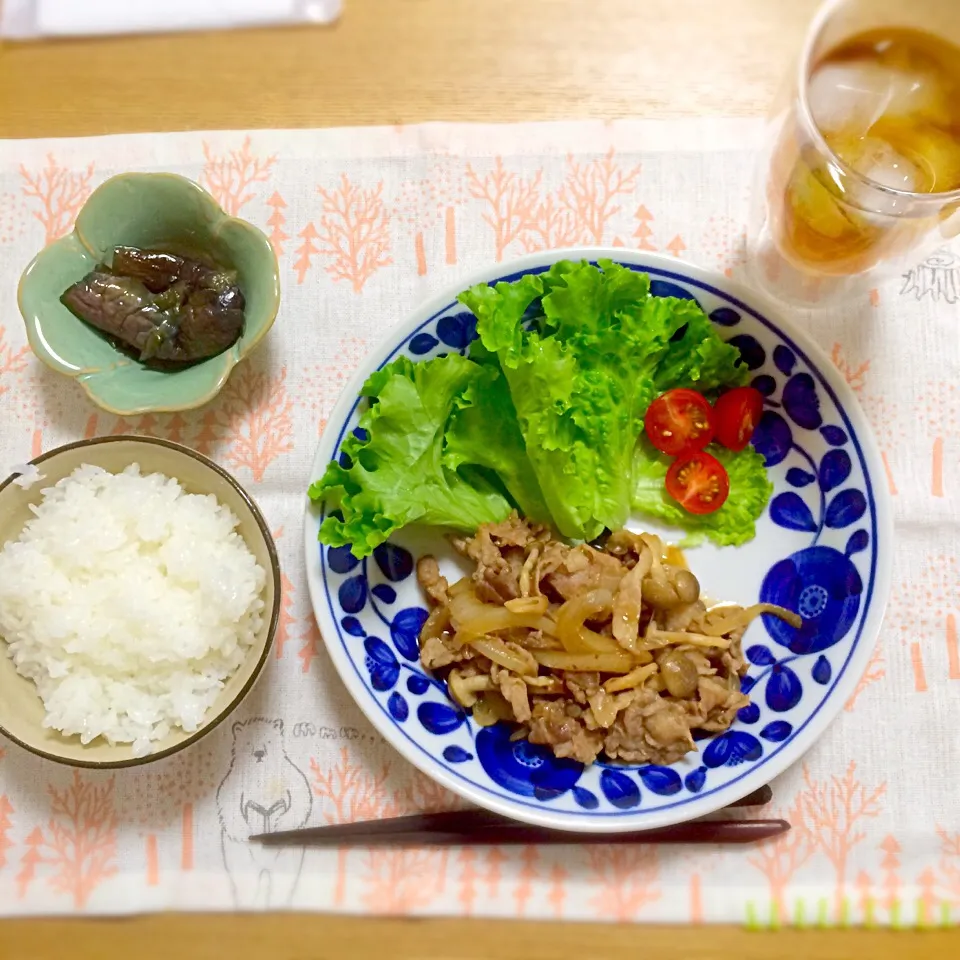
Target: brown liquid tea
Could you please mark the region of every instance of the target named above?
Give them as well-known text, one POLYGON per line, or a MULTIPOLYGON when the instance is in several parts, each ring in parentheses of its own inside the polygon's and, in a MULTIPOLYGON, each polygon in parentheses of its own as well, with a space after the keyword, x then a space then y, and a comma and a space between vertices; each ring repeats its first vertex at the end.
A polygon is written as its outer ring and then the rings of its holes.
MULTIPOLYGON (((815 66, 808 82, 808 101, 815 123, 832 151, 853 172, 882 187, 919 194, 941 194, 960 189, 960 48, 923 31, 893 28, 855 35, 823 56, 815 66)), ((796 266, 815 273, 842 275, 862 272, 886 257, 907 251, 922 236, 955 211, 956 205, 919 211, 911 200, 868 185, 827 160, 799 124, 788 129, 775 150, 767 197, 774 240, 784 257, 796 266)))

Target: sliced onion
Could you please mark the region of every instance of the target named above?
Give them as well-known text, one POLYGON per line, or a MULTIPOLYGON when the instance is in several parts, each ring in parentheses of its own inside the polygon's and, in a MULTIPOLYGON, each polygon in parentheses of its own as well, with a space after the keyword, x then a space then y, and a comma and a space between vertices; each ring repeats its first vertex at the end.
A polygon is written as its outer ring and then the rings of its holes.
POLYGON ((652 622, 644 641, 644 646, 648 649, 657 649, 672 644, 685 644, 693 646, 721 649, 728 649, 732 641, 726 637, 681 631, 658 630, 652 622))
POLYGON ((473 707, 472 716, 480 727, 491 726, 500 721, 514 721, 514 716, 512 708, 503 696, 497 691, 491 691, 481 695, 473 707))
POLYGON ((553 624, 538 613, 521 614, 512 612, 504 606, 482 603, 471 590, 451 597, 449 605, 452 622, 457 634, 457 638, 461 643, 468 642, 474 637, 481 637, 498 631, 521 627, 552 632, 553 624))
POLYGON ((487 637, 470 640, 470 645, 478 652, 500 666, 519 675, 536 675, 537 671, 536 663, 529 659, 530 653, 525 657, 519 652, 510 648, 501 640, 487 637))
POLYGON ((550 669, 571 672, 595 672, 621 674, 627 674, 638 662, 635 657, 622 650, 605 653, 598 653, 536 650, 531 652, 537 662, 550 669))
POLYGON ((639 562, 622 578, 614 597, 612 613, 612 634, 620 645, 629 650, 635 649, 638 637, 638 627, 642 609, 642 587, 643 571, 639 562))
POLYGON ((573 598, 565 602, 557 613, 556 624, 556 633, 566 649, 572 653, 585 652, 601 653, 614 652, 619 648, 613 638, 598 633, 585 626, 584 620, 610 610, 613 602, 612 592, 605 589, 593 589, 582 595, 573 598))
POLYGON ((420 637, 420 642, 421 646, 429 640, 440 638, 450 624, 450 613, 446 604, 439 607, 434 608, 428 616, 421 630, 420 637))
POLYGON ((724 636, 735 630, 748 626, 756 617, 766 613, 776 616, 796 628, 801 628, 803 619, 797 614, 783 607, 767 603, 758 603, 744 609, 738 609, 712 621, 708 618, 713 611, 708 611, 707 620, 701 626, 701 632, 708 636, 724 636))
POLYGON ((632 670, 624 676, 611 679, 604 683, 604 688, 609 694, 634 688, 641 685, 649 678, 658 672, 658 666, 654 663, 649 663, 632 670))
POLYGON ((544 596, 523 596, 505 601, 504 607, 512 613, 521 615, 534 614, 540 615, 546 612, 548 608, 548 599, 544 596))

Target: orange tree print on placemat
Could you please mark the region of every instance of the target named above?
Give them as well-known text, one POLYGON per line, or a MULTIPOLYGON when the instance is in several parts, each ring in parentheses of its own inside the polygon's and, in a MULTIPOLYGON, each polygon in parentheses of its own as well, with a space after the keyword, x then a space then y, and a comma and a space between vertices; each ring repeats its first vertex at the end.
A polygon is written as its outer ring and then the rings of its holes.
POLYGON ((508 247, 519 239, 530 223, 540 202, 540 190, 542 171, 537 171, 530 180, 525 180, 517 174, 506 170, 501 157, 496 156, 492 170, 482 177, 474 169, 470 162, 465 166, 469 195, 483 201, 489 209, 480 216, 494 231, 495 260, 501 261, 508 247))
POLYGON ((800 812, 805 829, 809 831, 815 849, 823 853, 835 870, 834 921, 840 923, 847 921, 849 909, 848 889, 850 856, 854 848, 866 838, 866 832, 859 827, 863 820, 879 817, 881 810, 881 802, 886 791, 885 782, 870 791, 856 778, 856 763, 851 761, 843 777, 834 775, 828 781, 820 782, 812 779, 808 765, 804 764, 803 771, 805 789, 798 795, 801 799, 800 812))
MULTIPOLYGON (((298 641, 300 645, 297 654, 303 674, 309 672, 310 665, 318 654, 321 640, 312 609, 308 607, 302 616, 297 611, 296 602, 304 588, 302 583, 299 589, 290 579, 285 572, 281 572, 281 611, 275 641, 276 659, 283 659, 287 651, 298 641)), ((285 532, 282 526, 273 533, 274 539, 279 542, 285 532)))
POLYGON ((0 193, 0 244, 10 244, 22 240, 26 235, 26 229, 29 219, 29 207, 26 198, 15 192, 0 193))
POLYGON ((11 818, 14 811, 13 805, 5 794, 0 794, 0 871, 4 868, 7 862, 7 853, 13 846, 13 842, 9 835, 9 831, 12 829, 13 823, 11 818))
MULTIPOLYGON (((891 926, 900 926, 903 902, 902 891, 904 885, 901 876, 901 845, 892 834, 887 834, 877 845, 880 855, 879 869, 875 879, 865 870, 861 870, 854 881, 856 896, 855 902, 859 913, 859 920, 868 926, 875 923, 880 911, 884 911, 891 926)), ((931 878, 929 868, 917 877, 917 888, 922 889, 931 878)), ((921 916, 924 907, 918 903, 918 920, 921 916)))
POLYGON ((590 846, 585 849, 586 862, 592 888, 596 891, 589 903, 597 916, 623 921, 635 919, 644 907, 659 899, 661 895, 658 885, 659 867, 658 852, 656 846, 636 845, 611 845, 590 846))
MULTIPOLYGON (((107 433, 113 436, 130 435, 156 437, 187 445, 192 445, 193 435, 199 432, 196 414, 188 412, 184 414, 179 413, 167 414, 144 414, 133 418, 117 417, 107 433)), ((104 415, 92 414, 87 426, 88 432, 93 431, 90 436, 95 436, 97 430, 108 425, 101 423, 100 417, 104 415)))
POLYGON ((857 365, 849 362, 844 353, 842 345, 838 342, 834 342, 831 354, 831 359, 846 381, 854 391, 861 392, 865 384, 865 379, 870 367, 869 360, 857 365))
POLYGON ((9 341, 5 327, 0 324, 0 398, 11 389, 13 378, 26 370, 29 347, 25 345, 16 350, 9 341))
POLYGON ((310 669, 311 665, 318 655, 323 641, 315 618, 311 610, 305 617, 303 623, 303 630, 300 637, 301 645, 298 654, 302 667, 302 672, 306 674, 310 669))
MULTIPOLYGON (((633 233, 636 249, 648 251, 656 251, 657 247, 653 241, 654 231, 650 224, 655 218, 643 204, 637 207, 633 217, 637 222, 637 226, 633 233)), ((618 245, 615 240, 613 245, 618 245)))
POLYGON ((247 470, 256 484, 262 482, 266 471, 279 456, 293 450, 293 404, 288 395, 286 382, 287 368, 283 366, 273 373, 246 362, 233 372, 216 403, 217 416, 216 421, 217 448, 224 464, 239 470, 247 470))
MULTIPOLYGON (((281 571, 281 602, 279 618, 274 643, 277 658, 282 660, 287 642, 295 638, 294 631, 299 619, 293 613, 295 589, 292 583, 285 573, 281 571)), ((275 541, 282 535, 282 528, 273 534, 275 541)))
POLYGON ((94 162, 90 163, 84 170, 75 172, 58 164, 52 153, 47 155, 47 164, 32 174, 22 163, 19 170, 23 183, 21 190, 24 197, 33 202, 32 216, 43 225, 45 233, 45 243, 49 243, 67 233, 72 227, 77 214, 91 192, 91 182, 94 172, 94 162))
POLYGON ((687 880, 687 896, 689 908, 689 922, 694 923, 703 923, 705 918, 704 887, 705 878, 723 866, 729 850, 719 845, 688 847, 679 846, 667 848, 661 852, 660 868, 665 872, 672 868, 687 880))
POLYGON ((49 433, 72 434, 69 424, 71 419, 83 406, 76 385, 49 370, 39 362, 28 362, 26 369, 13 381, 11 398, 4 402, 8 411, 17 410, 17 426, 29 432, 30 438, 30 457, 37 457, 47 448, 56 445, 56 441, 51 441, 49 433))
MULTIPOLYGON (((789 808, 777 814, 792 825, 788 832, 759 844, 752 855, 747 857, 747 863, 759 870, 767 880, 770 895, 769 924, 774 927, 789 919, 790 913, 786 899, 787 889, 794 876, 812 856, 816 849, 815 842, 804 819, 804 808, 807 798, 798 794, 789 808)), ((755 916, 751 918, 754 922, 764 922, 764 918, 755 916)))
POLYGON ((318 185, 322 214, 317 227, 312 221, 298 234, 304 242, 296 251, 297 259, 293 265, 301 284, 312 265, 312 256, 320 256, 326 263, 325 269, 335 282, 347 281, 355 293, 359 293, 375 271, 392 263, 390 256, 389 213, 383 198, 384 184, 382 180, 375 186, 366 188, 353 184, 344 172, 337 186, 327 189, 318 185))
POLYGON ((729 216, 709 217, 704 227, 700 245, 709 266, 719 270, 729 277, 733 277, 735 271, 746 263, 746 227, 729 216))
POLYGON ((286 217, 283 211, 287 208, 287 204, 279 192, 275 191, 266 202, 271 209, 271 214, 267 221, 267 225, 270 229, 268 237, 278 258, 284 253, 284 243, 290 238, 288 234, 284 232, 283 228, 286 223, 286 217))
POLYGON ((228 425, 223 422, 224 416, 215 405, 199 410, 161 414, 149 413, 132 417, 116 417, 103 413, 93 413, 88 417, 84 431, 84 438, 90 438, 101 435, 118 436, 130 435, 135 436, 155 437, 186 445, 209 457, 216 458, 227 442, 228 425))
POLYGON ((104 414, 91 414, 84 435, 93 437, 99 434, 153 436, 184 444, 231 467, 249 470, 254 482, 260 482, 275 459, 293 449, 293 402, 288 397, 285 366, 273 373, 258 367, 255 361, 247 361, 234 370, 218 398, 202 410, 168 414, 147 414, 130 418, 112 418, 104 414))
POLYGON ((941 904, 941 919, 948 920, 950 916, 950 908, 960 906, 960 832, 951 833, 938 825, 937 831, 940 842, 940 856, 936 878, 941 896, 937 898, 941 904))
MULTIPOLYGON (((409 808, 409 800, 402 791, 390 788, 390 762, 384 762, 378 773, 370 772, 359 759, 351 756, 347 747, 342 747, 332 768, 325 770, 316 759, 310 758, 313 792, 321 800, 321 815, 326 823, 333 824, 385 818, 398 815, 409 808)), ((348 848, 339 848, 334 903, 341 906, 345 900, 348 848)))
POLYGON ((208 141, 203 141, 202 147, 205 160, 201 181, 228 215, 237 216, 245 205, 257 195, 251 190, 252 184, 267 182, 277 159, 275 154, 261 159, 251 153, 251 137, 246 136, 239 150, 232 150, 222 155, 215 154, 208 141))
POLYGON ((148 885, 158 885, 160 873, 160 834, 173 824, 178 823, 179 870, 188 871, 194 869, 195 829, 194 806, 196 802, 213 793, 217 785, 218 767, 214 753, 201 744, 195 744, 168 759, 158 762, 154 768, 131 771, 122 783, 119 807, 121 819, 140 828, 144 839, 146 880, 148 885))
POLYGON ((857 394, 866 415, 877 437, 890 494, 897 495, 898 491, 891 463, 892 451, 907 441, 907 433, 901 418, 901 410, 899 404, 883 395, 866 389, 870 360, 858 363, 849 360, 841 344, 835 342, 831 352, 831 359, 846 381, 857 394))
POLYGON ((457 242, 456 209, 464 205, 466 200, 462 178, 454 175, 450 165, 445 165, 438 169, 435 179, 437 190, 437 203, 442 212, 444 227, 444 258, 446 266, 456 265, 458 261, 457 242))
POLYGON ((523 916, 533 894, 534 884, 540 876, 540 853, 537 847, 533 845, 524 845, 521 850, 519 858, 519 867, 516 875, 517 879, 513 894, 515 912, 517 916, 523 916))
MULTIPOLYGON (((13 847, 13 840, 8 836, 13 824, 11 817, 14 812, 13 806, 6 794, 0 794, 0 871, 7 864, 7 852, 13 847)), ((5 753, 2 747, 0 747, 0 760, 4 758, 5 753)))
MULTIPOLYGON (((448 851, 434 848, 371 849, 363 862, 361 901, 372 911, 400 914, 412 913, 430 906, 444 891, 447 879, 448 851)), ((409 787, 394 791, 387 811, 382 816, 393 816, 409 813, 433 813, 461 808, 464 804, 458 797, 418 771, 414 771, 409 787)), ((495 896, 495 887, 499 879, 499 865, 505 857, 495 847, 486 854, 490 868, 486 878, 491 887, 490 897, 495 896)))
POLYGON ((457 264, 456 225, 456 208, 463 205, 464 199, 461 181, 453 175, 448 163, 438 163, 427 177, 417 180, 409 180, 402 183, 393 218, 405 227, 412 238, 418 276, 425 276, 428 270, 425 237, 426 230, 443 223, 444 259, 447 265, 457 264))
POLYGON ((24 898, 39 869, 45 874, 49 886, 57 892, 70 895, 75 909, 82 909, 98 885, 117 873, 116 858, 117 819, 114 808, 114 776, 97 784, 74 769, 69 785, 60 790, 51 784, 46 788, 50 798, 50 818, 45 826, 36 826, 26 839, 27 849, 21 859, 21 868, 17 878, 20 898, 24 898))
POLYGON ((398 848, 394 849, 372 849, 368 851, 362 865, 363 870, 361 902, 372 912, 394 915, 408 914, 431 906, 445 888, 448 850, 435 848, 398 848))
POLYGON ((318 422, 317 435, 322 434, 326 426, 328 417, 344 388, 368 352, 368 342, 362 337, 348 337, 340 341, 331 362, 311 364, 302 372, 307 395, 302 398, 318 422))
POLYGON ((569 209, 577 229, 579 242, 598 245, 604 242, 610 219, 621 210, 621 206, 615 202, 617 197, 630 195, 634 191, 640 171, 640 164, 626 171, 616 163, 614 150, 612 146, 605 156, 584 162, 579 162, 569 155, 565 179, 557 193, 557 201, 569 209))
POLYGON ((479 873, 475 865, 478 855, 476 848, 467 846, 462 849, 458 857, 459 873, 457 884, 457 898, 463 916, 472 916, 478 893, 477 885, 479 878, 479 873))
POLYGON ((910 651, 916 692, 925 692, 928 688, 923 649, 936 638, 943 637, 947 650, 948 678, 952 680, 960 679, 960 651, 958 647, 957 613, 960 609, 960 570, 955 556, 941 554, 925 556, 921 568, 915 574, 895 576, 885 626, 899 636, 902 642, 910 651))
POLYGON ((394 220, 400 223, 412 237, 418 277, 427 274, 427 263, 424 231, 439 222, 436 187, 428 177, 420 180, 405 181, 402 185, 394 213, 394 220))
POLYGON ((564 914, 566 895, 566 882, 569 876, 569 872, 559 861, 555 861, 551 867, 548 875, 549 883, 546 898, 551 907, 554 916, 558 919, 562 919, 564 914))
POLYGON ((687 248, 680 234, 678 234, 666 245, 665 249, 674 257, 679 258, 687 248))
POLYGON ((612 147, 603 157, 581 161, 568 154, 563 181, 552 193, 543 186, 543 169, 535 171, 528 180, 505 168, 501 157, 496 157, 492 169, 482 177, 470 163, 466 168, 469 195, 484 202, 487 209, 481 218, 493 228, 496 260, 502 260, 509 246, 516 241, 527 252, 578 244, 600 244, 604 242, 611 219, 622 210, 616 198, 633 194, 640 169, 639 165, 625 171, 616 161, 612 147))
POLYGON ((899 916, 901 899, 900 894, 902 882, 899 872, 901 865, 900 855, 901 851, 901 846, 894 836, 888 835, 878 844, 882 854, 880 865, 880 887, 882 891, 879 902, 882 907, 886 910, 892 924, 896 925, 899 921, 899 916))
MULTIPOLYGON (((955 383, 944 381, 928 381, 926 389, 917 400, 921 420, 927 428, 928 436, 932 437, 931 468, 931 495, 938 498, 944 497, 944 456, 945 444, 960 440, 960 390, 955 383)), ((958 458, 954 456, 951 460, 955 467, 958 458)), ((951 481, 959 481, 960 477, 954 476, 951 481)))
POLYGON ((870 685, 879 681, 885 677, 885 659, 882 647, 882 643, 879 638, 869 661, 866 669, 858 681, 854 691, 846 702, 844 709, 848 711, 852 711, 861 695, 870 685))

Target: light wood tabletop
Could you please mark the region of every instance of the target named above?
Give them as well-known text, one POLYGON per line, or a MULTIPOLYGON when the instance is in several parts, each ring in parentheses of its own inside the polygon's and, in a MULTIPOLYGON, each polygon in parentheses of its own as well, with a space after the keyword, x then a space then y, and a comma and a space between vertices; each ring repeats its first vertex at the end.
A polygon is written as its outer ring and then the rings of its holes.
MULTIPOLYGON (((0 47, 0 136, 19 138, 207 128, 298 127, 409 123, 432 120, 501 121, 594 117, 713 115, 754 116, 763 114, 801 41, 817 0, 363 0, 346 0, 343 18, 333 27, 10 44, 0 47)), ((422 958, 533 960, 558 957, 672 956, 687 960, 772 958, 908 960, 960 954, 960 932, 906 934, 889 931, 749 932, 732 927, 685 928, 445 920, 413 921, 314 916, 218 916, 172 915, 123 920, 22 920, 0 922, 0 960, 135 957, 139 960, 174 957, 288 960, 295 957, 422 958)))

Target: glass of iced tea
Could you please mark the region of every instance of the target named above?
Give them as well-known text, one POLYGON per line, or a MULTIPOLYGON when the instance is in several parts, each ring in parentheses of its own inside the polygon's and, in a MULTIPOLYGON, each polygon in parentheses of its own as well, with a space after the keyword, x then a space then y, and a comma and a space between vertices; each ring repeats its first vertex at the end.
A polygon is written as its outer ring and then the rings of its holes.
POLYGON ((960 234, 960 0, 827 0, 815 19, 795 71, 776 104, 757 173, 748 235, 749 263, 754 281, 779 298, 798 305, 816 305, 867 291, 885 277, 903 271, 931 250, 960 234))

